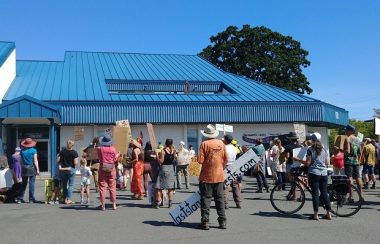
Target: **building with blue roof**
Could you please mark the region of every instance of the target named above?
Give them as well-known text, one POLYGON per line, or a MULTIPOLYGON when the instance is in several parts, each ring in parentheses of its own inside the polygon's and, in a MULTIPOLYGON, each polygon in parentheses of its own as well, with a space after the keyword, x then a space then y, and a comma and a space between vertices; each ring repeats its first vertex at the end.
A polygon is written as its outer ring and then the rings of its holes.
POLYGON ((348 111, 307 96, 302 95, 222 71, 198 55, 145 54, 106 52, 89 52, 67 51, 62 61, 16 60, 16 45, 11 42, 0 42, 0 83, 5 87, 0 108, 0 124, 2 128, 1 141, 9 156, 22 138, 29 136, 37 139, 41 156, 46 161, 41 169, 48 172, 53 169, 55 156, 60 147, 65 145, 66 140, 74 137, 74 131, 80 127, 84 133, 84 139, 77 142, 76 146, 78 151, 86 146, 94 136, 102 135, 106 129, 119 120, 129 120, 134 135, 141 134, 148 136, 145 124, 149 122, 154 125, 157 138, 163 142, 167 136, 173 138, 175 142, 184 141, 197 147, 202 139, 199 130, 209 123, 216 123, 233 125, 234 130, 233 134, 241 144, 245 144, 244 138, 283 134, 294 130, 294 123, 304 125, 305 132, 319 131, 327 144, 327 128, 345 125, 348 121, 348 111))

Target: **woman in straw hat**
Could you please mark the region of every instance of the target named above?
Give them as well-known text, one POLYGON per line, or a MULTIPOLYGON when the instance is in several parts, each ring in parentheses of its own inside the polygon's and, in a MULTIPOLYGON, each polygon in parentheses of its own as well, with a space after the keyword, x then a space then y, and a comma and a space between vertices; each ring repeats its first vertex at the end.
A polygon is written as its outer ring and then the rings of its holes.
POLYGON ((133 172, 131 184, 131 191, 133 194, 132 198, 138 199, 139 200, 143 200, 144 190, 142 186, 142 180, 144 169, 144 156, 141 150, 141 144, 135 140, 132 140, 133 149, 132 156, 133 172))
POLYGON ((35 189, 35 183, 36 175, 40 174, 38 161, 37 154, 37 150, 35 149, 36 141, 30 138, 25 138, 21 143, 22 149, 21 153, 22 163, 22 189, 19 196, 17 200, 18 203, 24 203, 23 197, 24 198, 25 191, 29 180, 29 202, 32 203, 37 202, 34 195, 35 189))
POLYGON ((110 200, 112 203, 112 209, 115 210, 117 209, 116 200, 116 167, 118 155, 114 146, 112 139, 110 135, 106 135, 99 139, 100 145, 97 149, 98 155, 100 161, 99 174, 99 189, 101 205, 99 208, 104 211, 105 207, 106 193, 107 187, 109 188, 110 200))

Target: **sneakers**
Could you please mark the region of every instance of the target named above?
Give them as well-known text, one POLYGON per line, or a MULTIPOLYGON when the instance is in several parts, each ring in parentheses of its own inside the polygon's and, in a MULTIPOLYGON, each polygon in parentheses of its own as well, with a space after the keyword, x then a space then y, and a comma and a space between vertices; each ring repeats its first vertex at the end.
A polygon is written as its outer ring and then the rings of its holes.
POLYGON ((241 209, 242 208, 241 203, 236 203, 236 207, 239 209, 241 209))
POLYGON ((369 189, 368 183, 367 185, 366 183, 363 187, 363 189, 369 189))
POLYGON ((200 229, 205 230, 209 230, 210 228, 208 222, 201 222, 198 227, 200 229))
POLYGON ((48 202, 48 204, 53 205, 55 204, 55 201, 51 200, 48 202))
POLYGON ((376 185, 374 183, 371 187, 371 189, 376 189, 376 185))

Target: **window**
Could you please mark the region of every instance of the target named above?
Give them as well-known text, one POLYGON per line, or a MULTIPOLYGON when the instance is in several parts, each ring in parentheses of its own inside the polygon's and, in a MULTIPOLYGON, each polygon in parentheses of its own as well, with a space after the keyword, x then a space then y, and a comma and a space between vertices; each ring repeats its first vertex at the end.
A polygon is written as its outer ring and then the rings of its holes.
POLYGON ((195 150, 196 154, 197 154, 199 146, 198 145, 198 133, 196 129, 192 128, 188 128, 187 131, 187 144, 188 146, 192 145, 194 150, 195 150))

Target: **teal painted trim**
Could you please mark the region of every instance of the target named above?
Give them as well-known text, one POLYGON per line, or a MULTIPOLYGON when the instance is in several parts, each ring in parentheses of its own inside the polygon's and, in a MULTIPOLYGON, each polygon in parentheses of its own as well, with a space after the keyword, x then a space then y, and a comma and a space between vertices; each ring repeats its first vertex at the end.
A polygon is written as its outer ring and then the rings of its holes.
POLYGON ((54 118, 59 119, 60 115, 59 110, 51 105, 28 96, 25 95, 14 99, 10 101, 3 102, 0 106, 0 118, 54 118))

